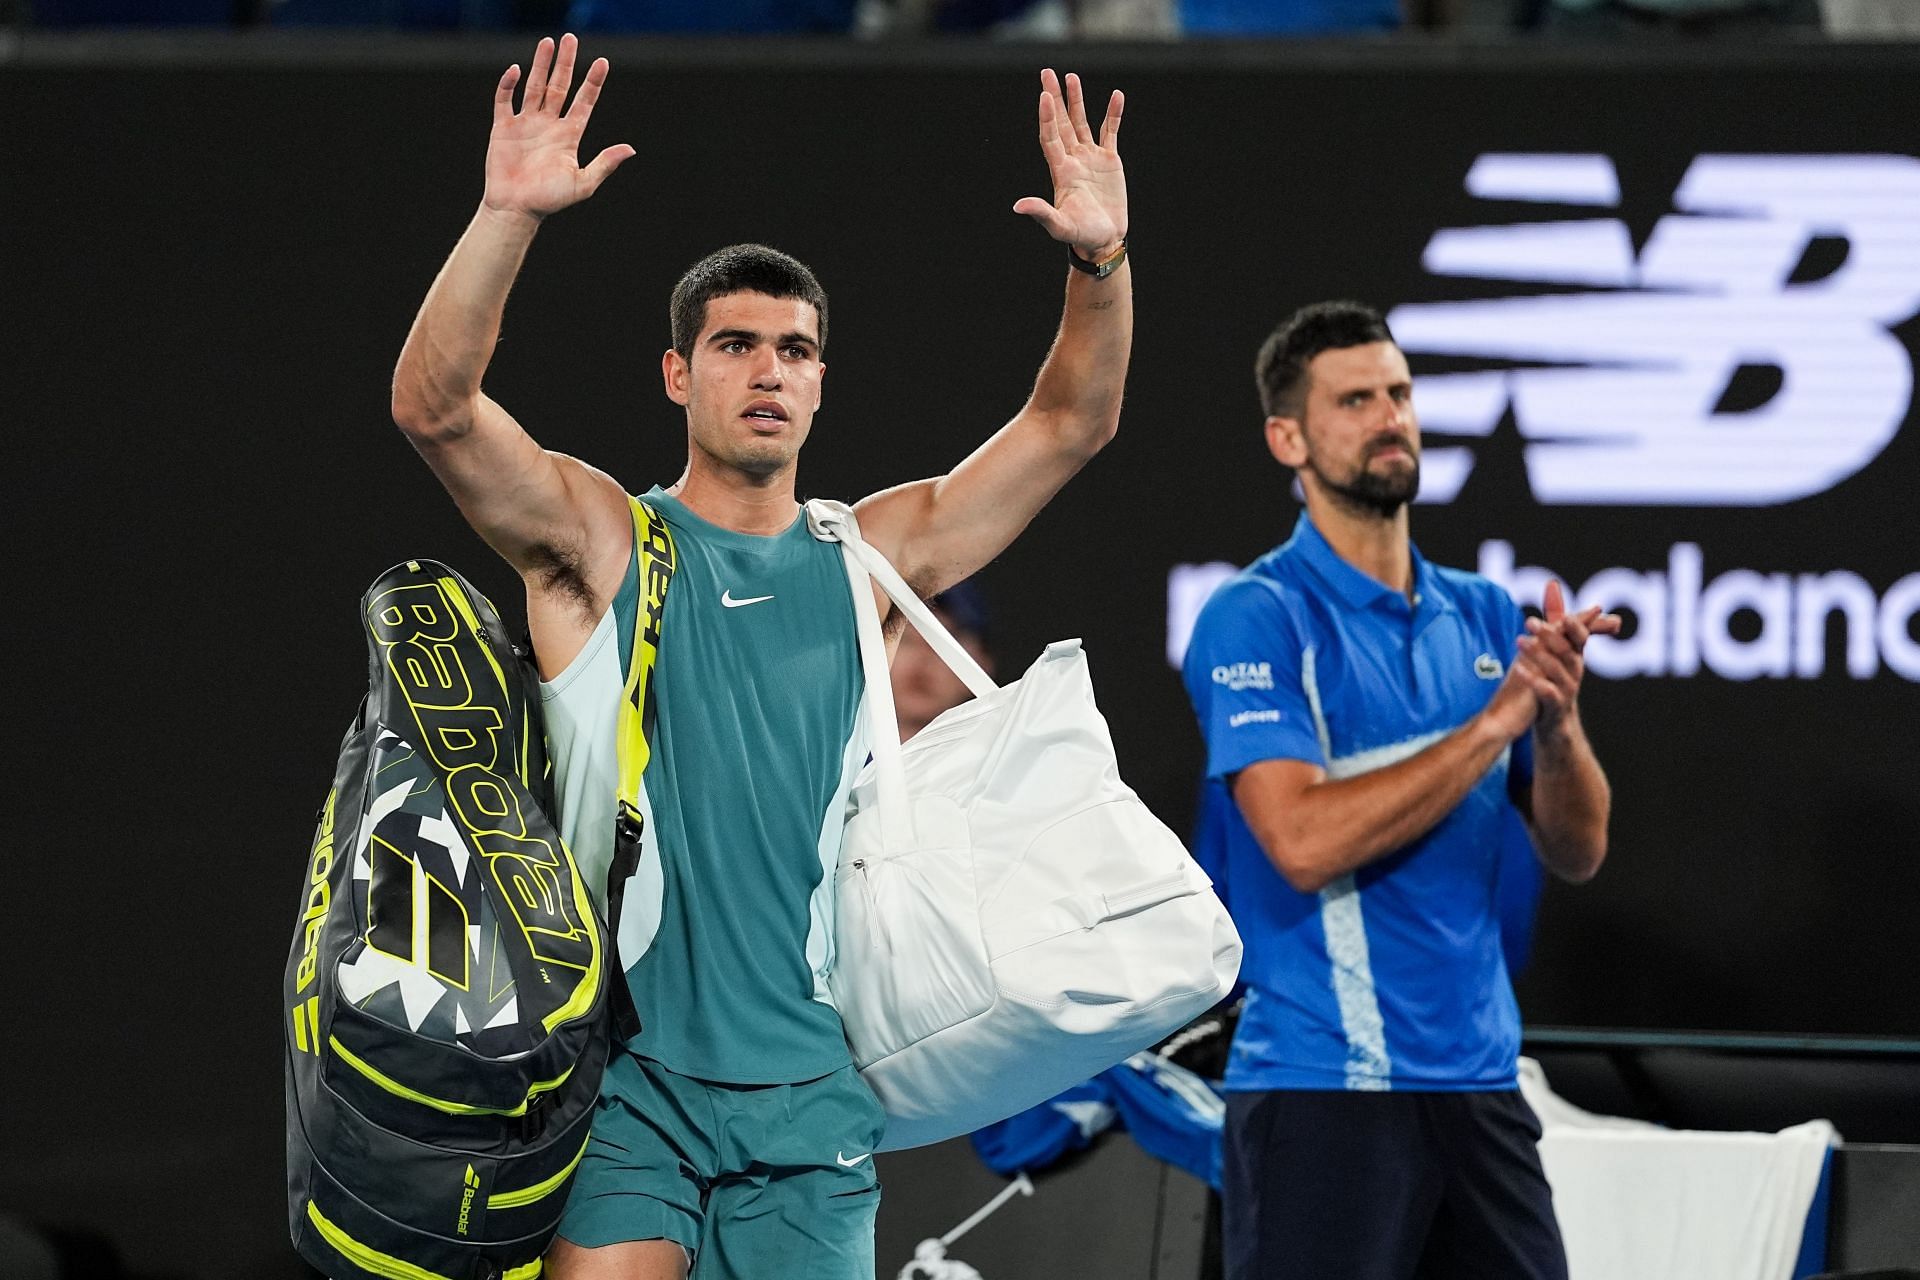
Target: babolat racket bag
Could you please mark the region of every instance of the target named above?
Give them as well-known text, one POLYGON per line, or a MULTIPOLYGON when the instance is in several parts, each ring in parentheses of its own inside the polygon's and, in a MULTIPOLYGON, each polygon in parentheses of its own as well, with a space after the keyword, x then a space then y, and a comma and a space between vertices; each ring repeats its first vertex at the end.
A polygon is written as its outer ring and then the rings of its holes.
POLYGON ((376 580, 361 602, 370 655, 370 692, 343 745, 333 786, 320 816, 284 983, 290 1221, 297 1252, 334 1280, 520 1280, 538 1275, 586 1144, 607 1049, 608 934, 552 821, 536 674, 511 645, 492 605, 450 568, 423 559, 395 567, 376 580))

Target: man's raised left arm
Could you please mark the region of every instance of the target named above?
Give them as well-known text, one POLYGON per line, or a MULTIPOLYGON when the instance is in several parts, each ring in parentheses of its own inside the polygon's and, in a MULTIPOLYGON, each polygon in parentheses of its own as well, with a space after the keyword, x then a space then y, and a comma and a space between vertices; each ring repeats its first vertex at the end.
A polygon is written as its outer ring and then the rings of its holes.
POLYGON ((1080 80, 1070 73, 1063 83, 1050 70, 1043 72, 1038 114, 1040 142, 1052 177, 1053 200, 1025 197, 1013 209, 1033 218, 1089 267, 1120 260, 1106 274, 1069 269, 1063 320, 1028 401, 1016 416, 948 474, 881 491, 857 505, 864 536, 886 554, 921 595, 933 594, 973 573, 1004 550, 1049 500, 1116 433, 1133 328, 1130 268, 1124 259, 1127 218, 1125 179, 1116 144, 1125 99, 1115 90, 1097 137, 1088 123, 1080 80))

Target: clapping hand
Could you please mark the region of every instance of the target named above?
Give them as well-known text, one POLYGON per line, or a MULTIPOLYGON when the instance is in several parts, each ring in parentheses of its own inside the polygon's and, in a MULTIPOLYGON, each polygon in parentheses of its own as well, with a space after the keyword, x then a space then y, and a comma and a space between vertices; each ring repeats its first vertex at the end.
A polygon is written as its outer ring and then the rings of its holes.
POLYGON ((1543 617, 1526 619, 1527 634, 1519 639, 1515 670, 1525 676, 1538 704, 1537 730, 1550 733, 1558 729, 1573 710, 1584 673, 1583 647, 1592 635, 1618 635, 1622 620, 1594 605, 1570 615, 1566 610, 1562 588, 1557 581, 1548 581, 1543 598, 1543 617))

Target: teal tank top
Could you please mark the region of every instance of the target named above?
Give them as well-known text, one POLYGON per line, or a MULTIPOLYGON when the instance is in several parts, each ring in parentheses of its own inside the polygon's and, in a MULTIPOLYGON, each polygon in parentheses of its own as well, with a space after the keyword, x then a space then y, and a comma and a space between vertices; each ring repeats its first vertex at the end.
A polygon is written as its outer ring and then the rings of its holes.
MULTIPOLYGON (((863 680, 853 626, 850 590, 838 545, 813 538, 802 513, 778 536, 750 536, 711 525, 656 486, 642 499, 669 523, 679 560, 667 597, 653 685, 657 717, 643 784, 644 855, 624 894, 618 944, 643 1027, 631 1049, 683 1075, 732 1084, 792 1083, 824 1076, 851 1061, 825 979, 832 966, 832 893, 848 791, 867 755, 861 707, 863 680)), ((597 897, 604 894, 611 855, 617 772, 615 729, 637 617, 639 565, 630 557, 625 581, 582 652, 542 693, 562 832, 597 897)))

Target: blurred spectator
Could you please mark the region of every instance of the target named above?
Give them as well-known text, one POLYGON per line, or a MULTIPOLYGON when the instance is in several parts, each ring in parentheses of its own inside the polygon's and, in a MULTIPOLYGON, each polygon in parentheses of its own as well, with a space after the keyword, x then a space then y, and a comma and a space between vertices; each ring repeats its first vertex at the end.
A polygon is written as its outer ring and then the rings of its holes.
POLYGON ((0 1213, 0 1276, 10 1280, 140 1280, 126 1269, 113 1243, 97 1231, 89 1228, 55 1227, 0 1213))
POLYGON ((692 34, 846 34, 852 27, 857 0, 573 0, 567 13, 566 27, 575 32, 646 32, 692 34))
POLYGON ((1920 3, 1915 0, 1821 0, 1826 33, 1838 39, 1920 39, 1920 3))
POLYGON ((917 3, 903 7, 903 14, 914 9, 920 10, 923 29, 941 33, 957 33, 1002 30, 1012 32, 1035 23, 1061 25, 1065 16, 1064 7, 1045 3, 1040 0, 921 0, 917 3))
POLYGON ((1179 22, 1175 0, 1078 0, 1074 5, 1074 35, 1085 38, 1135 38, 1168 37, 1179 33, 1179 22))
POLYGON ((1721 36, 1775 33, 1795 27, 1817 32, 1820 22, 1819 0, 1548 0, 1540 10, 1542 28, 1553 35, 1611 37, 1646 35, 1721 36))
POLYGON ((167 26, 234 26, 251 20, 256 14, 255 0, 30 0, 23 6, 26 19, 39 28, 98 26, 158 27, 167 26))
POLYGON ((1402 0, 1179 0, 1179 18, 1185 34, 1203 36, 1314 36, 1397 29, 1403 22, 1402 0))
POLYGON ((514 28, 521 17, 513 0, 265 0, 264 9, 267 20, 276 26, 370 28, 422 31, 496 30, 514 28))
POLYGON ((976 33, 1015 39, 1038 39, 1167 37, 1178 33, 1174 0, 859 0, 854 29, 862 36, 909 36, 976 33))
MULTIPOLYGON (((892 683, 902 742, 907 740, 943 711, 969 699, 972 694, 909 624, 905 629, 891 668, 892 683)), ((984 600, 973 580, 966 580, 927 600, 930 608, 960 643, 991 676, 995 668, 986 645, 987 621, 984 600)))
POLYGON ((0 1214, 0 1273, 21 1280, 61 1280, 65 1270, 59 1251, 40 1229, 22 1220, 0 1214))

